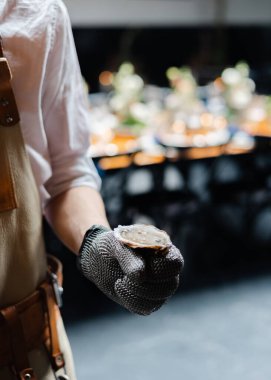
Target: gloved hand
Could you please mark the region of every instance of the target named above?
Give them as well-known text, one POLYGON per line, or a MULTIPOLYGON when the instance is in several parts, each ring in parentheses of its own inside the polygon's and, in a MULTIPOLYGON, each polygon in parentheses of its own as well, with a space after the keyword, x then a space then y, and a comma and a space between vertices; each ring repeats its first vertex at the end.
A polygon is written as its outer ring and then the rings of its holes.
POLYGON ((115 238, 114 232, 102 226, 93 226, 86 234, 80 249, 78 261, 79 268, 86 278, 90 280, 111 299, 128 309, 130 311, 142 315, 147 315, 159 309, 176 290, 179 284, 179 278, 180 272, 183 266, 183 259, 181 253, 173 244, 166 255, 147 254, 143 256, 142 252, 130 248, 125 245, 115 238))

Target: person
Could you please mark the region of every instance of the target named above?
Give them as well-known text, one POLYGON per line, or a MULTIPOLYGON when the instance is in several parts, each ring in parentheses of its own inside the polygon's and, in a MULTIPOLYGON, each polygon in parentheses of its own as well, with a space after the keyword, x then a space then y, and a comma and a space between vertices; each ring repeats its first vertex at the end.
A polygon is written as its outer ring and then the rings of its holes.
POLYGON ((100 179, 92 162, 87 155, 89 127, 87 98, 84 91, 69 18, 65 7, 61 0, 18 0, 0 2, 0 34, 1 38, 0 61, 0 228, 0 380, 60 379, 76 379, 71 351, 58 308, 61 265, 57 260, 46 255, 42 233, 42 213, 46 217, 56 233, 65 245, 78 256, 78 266, 84 276, 93 282, 109 297, 132 312, 147 315, 160 308, 177 289, 183 259, 178 249, 172 245, 166 256, 145 258, 117 240, 109 225, 100 193, 100 179))

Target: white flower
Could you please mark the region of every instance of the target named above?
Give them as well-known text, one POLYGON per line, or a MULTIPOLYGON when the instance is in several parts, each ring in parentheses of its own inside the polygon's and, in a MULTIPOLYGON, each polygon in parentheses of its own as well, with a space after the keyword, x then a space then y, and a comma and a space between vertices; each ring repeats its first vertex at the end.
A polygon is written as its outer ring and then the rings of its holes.
POLYGON ((237 110, 242 110, 246 108, 252 100, 253 96, 251 92, 247 91, 247 88, 243 86, 238 87, 240 88, 233 88, 228 94, 228 102, 231 107, 237 110))
POLYGON ((114 97, 110 99, 109 103, 111 108, 114 112, 120 112, 126 108, 127 104, 127 98, 125 96, 121 95, 115 95, 114 97))
POLYGON ((144 122, 147 122, 149 119, 150 113, 148 108, 147 105, 146 105, 142 103, 135 103, 130 106, 130 112, 131 114, 134 118, 144 122))
POLYGON ((222 74, 222 79, 225 84, 229 86, 235 86, 239 84, 242 80, 243 79, 241 74, 240 71, 239 71, 234 68, 228 68, 224 70, 222 74))

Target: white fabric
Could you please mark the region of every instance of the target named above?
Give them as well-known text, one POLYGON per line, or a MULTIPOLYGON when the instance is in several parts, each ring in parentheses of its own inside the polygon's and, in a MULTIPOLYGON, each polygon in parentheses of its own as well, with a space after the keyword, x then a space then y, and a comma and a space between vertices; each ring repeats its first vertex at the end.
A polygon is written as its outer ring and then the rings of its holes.
POLYGON ((13 75, 12 83, 21 119, 21 126, 34 174, 40 193, 43 205, 50 198, 72 187, 81 186, 88 186, 96 189, 100 188, 100 179, 92 162, 87 156, 86 152, 89 145, 89 120, 87 98, 82 84, 81 75, 73 39, 69 17, 66 9, 61 0, 0 0, 0 34, 3 40, 4 52, 9 61, 13 75))

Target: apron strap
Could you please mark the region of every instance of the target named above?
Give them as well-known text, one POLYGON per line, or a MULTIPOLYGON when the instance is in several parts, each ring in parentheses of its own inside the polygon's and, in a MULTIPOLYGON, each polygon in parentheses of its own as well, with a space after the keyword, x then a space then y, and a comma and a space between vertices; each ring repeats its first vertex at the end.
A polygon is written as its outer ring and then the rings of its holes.
MULTIPOLYGON (((3 53, 2 40, 0 35, 0 128, 1 128, 17 124, 19 120, 19 117, 10 81, 12 76, 8 63, 3 53)), ((1 164, 0 179, 0 212, 8 211, 17 208, 17 202, 15 194, 13 181, 10 169, 9 161, 7 156, 3 155, 1 164)), ((3 149, 2 143, 0 140, 0 149, 3 149)))
POLYGON ((2 39, 0 36, 0 125, 7 127, 15 125, 19 122, 20 119, 13 91, 11 85, 12 74, 11 73, 10 67, 6 58, 4 57, 2 39))
POLYGON ((0 57, 4 57, 3 50, 2 38, 0 35, 0 57))

